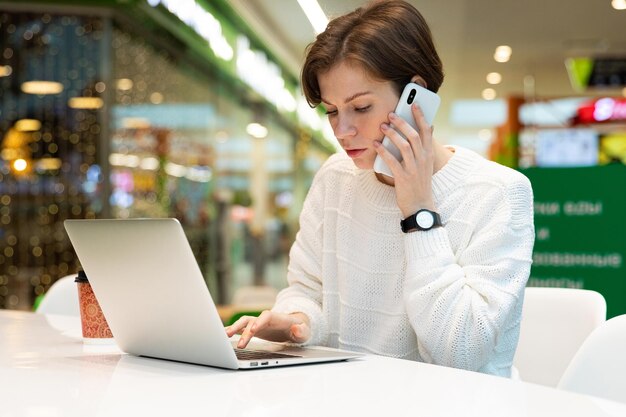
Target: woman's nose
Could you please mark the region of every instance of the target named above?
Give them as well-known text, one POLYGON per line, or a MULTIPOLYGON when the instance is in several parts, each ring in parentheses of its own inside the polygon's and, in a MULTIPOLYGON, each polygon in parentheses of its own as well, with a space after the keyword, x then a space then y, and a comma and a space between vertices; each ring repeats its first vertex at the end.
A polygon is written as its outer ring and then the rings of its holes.
POLYGON ((338 116, 334 125, 333 128, 336 138, 341 140, 349 138, 355 136, 357 131, 356 127, 353 122, 351 118, 344 116, 338 116))

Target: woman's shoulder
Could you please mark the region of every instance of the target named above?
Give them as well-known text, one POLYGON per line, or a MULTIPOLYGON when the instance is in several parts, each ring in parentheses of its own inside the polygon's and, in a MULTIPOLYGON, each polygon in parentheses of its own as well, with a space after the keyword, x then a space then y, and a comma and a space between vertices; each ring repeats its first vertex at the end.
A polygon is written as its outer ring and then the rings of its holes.
POLYGON ((527 177, 517 170, 492 161, 473 151, 465 148, 455 147, 455 155, 449 162, 450 166, 445 178, 439 178, 436 189, 441 200, 455 201, 459 204, 480 207, 506 207, 514 213, 532 211, 533 193, 531 184, 527 177))
POLYGON ((454 206, 463 208, 463 215, 467 217, 471 212, 476 216, 474 220, 476 224, 481 224, 481 219, 486 223, 504 220, 514 227, 525 227, 532 224, 532 215, 533 193, 530 181, 521 172, 488 159, 468 149, 456 149, 457 156, 466 160, 465 166, 468 168, 463 179, 444 197, 450 202, 455 202, 454 206))
POLYGON ((472 162, 467 164, 473 167, 466 177, 468 182, 483 183, 489 183, 500 188, 507 189, 511 187, 516 188, 520 187, 523 188, 531 189, 531 184, 527 177, 519 171, 488 159, 471 150, 459 147, 455 149, 463 159, 472 162))

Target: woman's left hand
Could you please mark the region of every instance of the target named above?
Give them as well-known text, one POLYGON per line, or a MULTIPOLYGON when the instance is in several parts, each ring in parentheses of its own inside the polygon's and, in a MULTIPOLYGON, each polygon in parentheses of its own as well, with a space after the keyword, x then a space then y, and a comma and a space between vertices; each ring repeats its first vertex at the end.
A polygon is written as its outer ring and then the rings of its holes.
POLYGON ((434 155, 432 134, 433 130, 427 123, 421 110, 417 105, 413 104, 410 109, 419 129, 419 133, 407 122, 394 113, 390 113, 389 119, 393 127, 386 123, 381 124, 381 130, 395 145, 400 150, 402 157, 401 163, 381 144, 376 142, 376 151, 393 173, 397 203, 404 219, 422 209, 435 210, 434 202, 432 194, 432 180, 434 165, 434 155), (408 139, 406 141, 400 133, 408 139))

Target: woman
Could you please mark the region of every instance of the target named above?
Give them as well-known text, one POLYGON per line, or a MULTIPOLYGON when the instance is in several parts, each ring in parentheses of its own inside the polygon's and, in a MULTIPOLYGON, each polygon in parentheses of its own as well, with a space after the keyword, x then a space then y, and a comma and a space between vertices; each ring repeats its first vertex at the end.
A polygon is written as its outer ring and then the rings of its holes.
POLYGON ((412 80, 436 93, 443 80, 442 67, 425 20, 415 8, 402 1, 375 2, 331 21, 326 30, 309 46, 302 74, 303 90, 311 106, 324 105, 337 139, 346 152, 331 156, 315 177, 301 213, 300 229, 290 253, 287 288, 281 291, 272 310, 263 312, 258 318, 244 317, 226 329, 228 336, 241 333, 239 347, 246 346, 252 335, 269 340, 321 345, 427 362, 509 377, 517 343, 524 288, 529 275, 534 237, 531 184, 518 172, 489 161, 467 149, 443 146, 432 138, 433 131, 416 105, 412 109, 418 131, 392 113, 405 84, 412 80), (386 134, 402 152, 403 162, 398 162, 380 143, 386 134), (372 169, 377 155, 389 165, 394 177, 377 174, 372 169), (419 226, 422 215, 429 221, 419 226))

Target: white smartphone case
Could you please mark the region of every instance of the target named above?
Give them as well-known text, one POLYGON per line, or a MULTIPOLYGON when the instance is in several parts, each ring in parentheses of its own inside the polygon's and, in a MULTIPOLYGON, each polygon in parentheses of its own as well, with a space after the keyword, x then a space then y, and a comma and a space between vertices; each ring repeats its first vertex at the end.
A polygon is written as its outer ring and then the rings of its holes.
MULTIPOLYGON (((420 106, 428 124, 431 126, 440 104, 440 97, 436 94, 414 83, 408 83, 404 89, 394 112, 408 122, 411 126, 417 130, 417 127, 411 111, 411 105, 414 101, 420 106), (415 91, 414 97, 410 99, 411 91, 415 91)), ((392 173, 385 162, 377 155, 374 164, 374 171, 388 176, 393 177, 392 173)), ((399 150, 386 135, 382 143, 400 162, 402 158, 399 150)))

